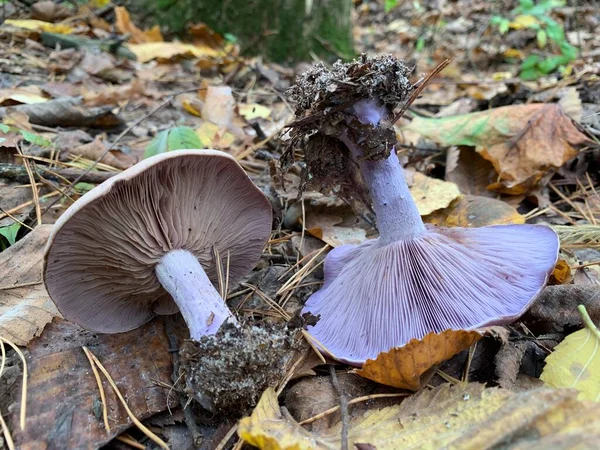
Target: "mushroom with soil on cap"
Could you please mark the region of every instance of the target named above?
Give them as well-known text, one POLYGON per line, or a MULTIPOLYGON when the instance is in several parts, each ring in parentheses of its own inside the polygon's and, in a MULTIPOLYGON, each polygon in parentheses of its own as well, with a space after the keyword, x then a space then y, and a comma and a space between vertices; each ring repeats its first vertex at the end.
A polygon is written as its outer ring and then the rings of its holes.
POLYGON ((229 279, 232 284, 239 281, 257 262, 270 235, 272 219, 271 205, 266 197, 253 183, 233 157, 217 150, 178 150, 148 158, 103 183, 84 195, 65 212, 56 223, 45 250, 44 279, 49 294, 64 317, 88 330, 104 333, 124 332, 137 328, 155 316, 181 312, 194 339, 214 334, 224 322, 237 323, 235 318, 215 288, 217 273, 213 255, 215 249, 224 257, 229 257, 229 279))
MULTIPOLYGON (((393 108, 406 98, 409 90, 406 67, 392 57, 364 58, 349 64, 337 64, 331 72, 321 66, 302 76, 292 92, 297 100, 300 128, 297 137, 309 130, 308 121, 312 123, 312 133, 321 133, 340 142, 347 158, 357 167, 370 195, 380 237, 357 245, 344 245, 336 248, 327 255, 324 265, 325 281, 323 287, 309 298, 302 312, 315 316, 319 320, 307 328, 322 350, 339 360, 358 366, 382 352, 404 345, 412 339, 419 339, 431 332, 440 332, 450 329, 472 329, 514 321, 525 312, 544 286, 557 260, 559 244, 556 234, 548 227, 537 225, 501 225, 476 228, 444 228, 425 225, 412 198, 394 147, 393 108), (378 139, 383 135, 390 137, 390 141, 378 139)), ((305 140, 305 153, 311 151, 310 140, 305 140)))

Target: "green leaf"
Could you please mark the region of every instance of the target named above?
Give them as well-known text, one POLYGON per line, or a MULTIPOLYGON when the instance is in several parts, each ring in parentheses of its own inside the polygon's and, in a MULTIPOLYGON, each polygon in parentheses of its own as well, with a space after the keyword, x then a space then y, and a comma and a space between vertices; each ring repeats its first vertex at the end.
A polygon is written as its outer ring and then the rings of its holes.
POLYGON ((418 38, 415 47, 415 51, 419 52, 421 51, 425 48, 425 44, 426 42, 424 37, 422 36, 418 38))
POLYGON ((8 133, 10 132, 10 128, 9 126, 4 124, 0 124, 0 132, 4 133, 8 133))
POLYGON ((527 81, 532 81, 536 80, 542 76, 543 75, 535 66, 531 68, 524 69, 520 72, 519 76, 522 80, 527 81))
POLYGON ((15 244, 18 232, 22 225, 16 222, 10 225, 0 228, 0 235, 4 237, 10 246, 15 244))
POLYGON ((545 30, 541 29, 539 29, 537 33, 537 43, 538 47, 542 49, 546 47, 547 43, 547 34, 545 30))
POLYGON ((397 6, 398 2, 398 0, 385 0, 384 5, 384 9, 386 13, 393 9, 393 8, 397 6))
POLYGON ((540 57, 537 55, 528 55, 522 63, 521 69, 524 70, 532 69, 536 67, 540 60, 540 57))
POLYGON ((52 145, 51 141, 48 140, 34 133, 24 130, 18 130, 25 140, 33 144, 46 148, 51 146, 52 145))
POLYGON ((410 129, 444 146, 458 145, 471 146, 477 146, 487 139, 492 128, 499 130, 503 128, 502 120, 498 120, 492 125, 490 122, 491 114, 474 113, 470 114, 441 118, 429 118, 417 117, 404 129, 410 129))
POLYGON ((90 183, 84 182, 80 182, 76 184, 75 183, 74 188, 78 193, 83 194, 84 194, 96 187, 96 185, 90 183))
POLYGON ((559 44, 565 41, 564 31, 561 25, 549 18, 543 18, 546 23, 546 31, 549 39, 555 43, 559 44))
POLYGON ((182 149, 200 149, 204 147, 200 139, 194 130, 188 127, 182 126, 160 132, 157 135, 147 147, 144 156, 145 158, 170 151, 182 149))

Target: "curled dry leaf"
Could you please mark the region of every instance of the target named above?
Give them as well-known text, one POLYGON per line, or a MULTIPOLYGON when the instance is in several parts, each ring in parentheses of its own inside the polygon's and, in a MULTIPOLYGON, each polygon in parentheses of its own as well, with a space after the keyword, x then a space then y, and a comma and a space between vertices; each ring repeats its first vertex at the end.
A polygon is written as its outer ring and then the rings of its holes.
POLYGON ((92 142, 75 147, 70 152, 71 155, 77 156, 93 160, 97 160, 101 157, 100 162, 115 168, 124 170, 134 165, 137 161, 137 157, 123 152, 117 149, 112 149, 106 155, 105 153, 107 147, 101 136, 97 136, 92 142))
POLYGON ((447 330, 441 333, 430 333, 421 340, 414 339, 404 346, 395 348, 379 354, 375 360, 367 360, 362 369, 355 371, 358 375, 389 386, 416 391, 420 389, 428 380, 427 373, 431 368, 450 358, 478 341, 482 336, 478 331, 453 330, 447 330))
POLYGON ((447 208, 437 211, 423 218, 427 222, 441 226, 450 227, 478 227, 505 224, 521 224, 525 223, 525 218, 514 208, 503 201, 487 197, 468 195, 460 197, 452 202, 447 208))
POLYGON ((422 216, 430 214, 435 211, 445 208, 461 194, 458 187, 453 183, 430 177, 419 172, 415 172, 412 176, 412 183, 410 186, 410 191, 417 206, 419 212, 422 216))
MULTIPOLYGON (((356 444, 369 445, 380 450, 398 450, 451 448, 460 449, 485 449, 500 448, 511 450, 530 448, 595 448, 600 437, 600 403, 577 401, 575 390, 539 388, 524 392, 515 393, 499 388, 485 389, 483 384, 471 383, 454 386, 445 384, 430 390, 424 390, 404 400, 401 404, 380 409, 371 409, 354 416, 350 409, 348 449, 356 444)), ((264 394, 251 416, 240 420, 238 434, 247 443, 264 450, 338 450, 341 446, 340 437, 341 423, 321 432, 308 432, 280 409, 275 391, 269 388, 264 394)))
POLYGON ((557 284, 564 284, 568 283, 571 279, 571 269, 568 263, 563 259, 559 259, 557 262, 555 267, 551 275, 550 284, 556 285, 557 284))
POLYGON ((138 61, 142 63, 150 61, 154 59, 161 60, 169 60, 176 57, 191 56, 201 59, 210 59, 224 56, 224 52, 212 48, 207 46, 195 45, 177 42, 150 42, 138 44, 130 44, 126 47, 135 55, 138 61))
POLYGON ((568 387, 577 389, 579 393, 578 399, 600 402, 600 331, 585 312, 584 316, 585 328, 572 333, 563 340, 546 359, 546 364, 540 377, 548 386, 557 387, 568 387))
POLYGON ((57 309, 51 300, 42 282, 42 273, 43 251, 53 225, 41 225, 24 238, 0 254, 0 266, 2 270, 0 277, 0 335, 21 346, 25 345, 34 337, 40 334, 46 325, 55 317, 59 316, 57 309), (21 285, 25 286, 12 288, 21 285))
POLYGON ((536 184, 549 169, 561 167, 565 162, 577 155, 579 147, 593 144, 577 127, 558 104, 529 104, 502 107, 480 112, 445 118, 415 118, 407 128, 445 146, 458 145, 471 146, 486 159, 492 163, 498 175, 499 181, 487 187, 498 192, 517 195, 526 192, 536 184))

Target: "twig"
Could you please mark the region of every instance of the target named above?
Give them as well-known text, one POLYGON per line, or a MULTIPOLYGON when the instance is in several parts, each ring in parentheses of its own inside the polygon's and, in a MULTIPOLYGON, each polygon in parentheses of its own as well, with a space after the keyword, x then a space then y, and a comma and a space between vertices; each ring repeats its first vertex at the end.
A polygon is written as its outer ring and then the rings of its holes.
POLYGON ((348 429, 349 425, 348 408, 348 401, 343 393, 339 384, 334 366, 330 366, 330 372, 332 379, 332 383, 339 397, 342 426, 341 431, 341 450, 348 450, 348 429))
MULTIPOLYGON (((387 394, 374 394, 360 397, 353 399, 348 402, 348 405, 351 405, 380 398, 388 398, 403 397, 411 395, 407 393, 391 393, 387 394)), ((320 419, 337 412, 341 407, 338 405, 309 418, 302 421, 297 424, 304 425, 312 423, 320 419)))
POLYGON ((130 436, 121 435, 114 438, 134 448, 136 448, 141 450, 145 450, 146 446, 142 444, 141 444, 130 437, 130 436))
POLYGON ((228 432, 219 443, 215 448, 214 450, 223 450, 227 444, 229 440, 233 437, 238 428, 238 424, 235 424, 228 432))
POLYGON ((0 291, 5 290, 10 290, 19 288, 24 287, 32 286, 41 284, 44 282, 42 281, 35 281, 37 282, 32 282, 19 284, 8 286, 0 286, 0 291))
MULTIPOLYGON (((37 226, 42 224, 42 214, 40 204, 40 200, 35 179, 30 163, 27 159, 23 159, 23 163, 29 179, 31 184, 33 202, 35 206, 37 226)), ((19 144, 16 147, 18 153, 22 156, 23 152, 19 144)))

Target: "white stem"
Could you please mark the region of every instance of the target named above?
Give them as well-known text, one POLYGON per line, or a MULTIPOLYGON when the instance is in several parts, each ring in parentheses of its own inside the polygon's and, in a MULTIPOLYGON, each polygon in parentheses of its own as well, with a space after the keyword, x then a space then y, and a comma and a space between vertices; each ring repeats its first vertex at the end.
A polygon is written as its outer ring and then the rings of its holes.
POLYGON ((215 334, 225 321, 237 324, 236 320, 206 274, 196 257, 188 251, 179 249, 171 251, 163 256, 156 268, 156 274, 161 284, 170 295, 178 306, 189 328, 191 338, 197 340, 203 336, 215 334))

